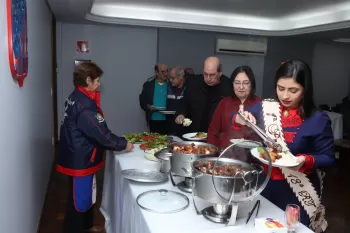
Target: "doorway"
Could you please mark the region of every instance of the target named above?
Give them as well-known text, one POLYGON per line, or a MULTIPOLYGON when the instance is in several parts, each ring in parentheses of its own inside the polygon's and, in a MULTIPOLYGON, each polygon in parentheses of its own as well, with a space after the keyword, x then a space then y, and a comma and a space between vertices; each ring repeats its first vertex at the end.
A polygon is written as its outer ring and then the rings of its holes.
POLYGON ((53 69, 52 70, 52 85, 51 89, 53 105, 53 119, 54 129, 53 140, 55 156, 55 160, 56 160, 57 154, 57 149, 56 149, 58 142, 58 127, 57 106, 57 62, 56 53, 57 55, 56 46, 56 19, 54 15, 52 13, 52 40, 51 38, 52 44, 52 65, 53 69))

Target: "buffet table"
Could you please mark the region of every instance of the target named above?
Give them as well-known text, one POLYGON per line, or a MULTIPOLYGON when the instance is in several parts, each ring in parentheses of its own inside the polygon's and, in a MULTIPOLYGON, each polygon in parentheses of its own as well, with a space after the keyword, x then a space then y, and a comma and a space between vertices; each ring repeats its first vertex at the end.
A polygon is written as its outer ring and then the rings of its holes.
MULTIPOLYGON (((103 191, 102 203, 100 209, 106 220, 105 224, 107 233, 186 233, 223 233, 228 232, 232 233, 236 232, 255 233, 254 224, 255 213, 246 226, 245 223, 247 217, 255 202, 244 203, 239 206, 237 222, 235 226, 226 227, 222 224, 213 223, 207 220, 202 216, 196 214, 192 200, 192 194, 186 194, 190 200, 190 204, 188 208, 181 212, 170 214, 159 214, 146 211, 140 208, 136 202, 137 196, 143 192, 151 190, 162 189, 174 190, 180 192, 177 187, 173 187, 170 181, 160 184, 146 184, 133 182, 125 179, 119 174, 122 170, 131 168, 140 169, 157 170, 157 163, 144 159, 144 152, 136 145, 134 151, 129 153, 107 152, 103 191)), ((261 203, 258 217, 270 217, 284 222, 284 211, 274 205, 264 198, 260 196, 261 203)), ((297 231, 299 233, 311 233, 312 231, 300 224, 297 231)))

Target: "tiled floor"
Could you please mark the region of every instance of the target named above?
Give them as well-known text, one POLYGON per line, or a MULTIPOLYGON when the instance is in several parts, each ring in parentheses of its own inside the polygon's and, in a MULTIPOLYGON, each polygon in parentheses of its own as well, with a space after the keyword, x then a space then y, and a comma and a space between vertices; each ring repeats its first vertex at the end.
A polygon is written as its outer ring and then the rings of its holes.
MULTIPOLYGON (((348 233, 346 222, 350 222, 350 215, 349 211, 350 205, 350 190, 349 186, 350 168, 350 152, 343 152, 340 158, 333 167, 327 170, 324 185, 323 201, 327 209, 327 216, 329 227, 326 233, 348 233)), ((53 172, 50 183, 41 221, 41 225, 38 233, 62 233, 61 228, 64 216, 67 192, 67 181, 66 177, 54 171, 53 172)), ((102 169, 97 176, 98 187, 100 192, 98 192, 97 205, 95 206, 100 206, 101 199, 103 175, 102 169)), ((104 219, 100 212, 95 208, 96 215, 95 216, 95 224, 102 225, 104 224, 104 219)))

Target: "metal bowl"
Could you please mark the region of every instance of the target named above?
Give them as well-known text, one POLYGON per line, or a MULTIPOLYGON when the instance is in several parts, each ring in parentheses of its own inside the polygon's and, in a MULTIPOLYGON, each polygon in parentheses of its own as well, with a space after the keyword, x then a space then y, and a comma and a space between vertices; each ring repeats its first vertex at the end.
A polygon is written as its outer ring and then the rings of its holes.
POLYGON ((221 159, 210 157, 212 158, 204 158, 194 161, 191 165, 193 173, 193 184, 192 189, 194 195, 204 200, 217 204, 225 204, 243 201, 248 199, 256 188, 256 184, 258 177, 262 172, 261 166, 254 164, 250 164, 237 160, 229 158, 219 158, 221 159), (209 174, 201 171, 196 166, 202 162, 216 162, 216 166, 221 165, 234 165, 242 169, 235 174, 235 176, 222 176, 209 174), (232 192, 234 193, 231 199, 232 192))
POLYGON ((172 154, 171 158, 170 156, 171 172, 172 172, 180 176, 187 177, 192 177, 192 172, 191 163, 196 160, 201 158, 212 157, 218 156, 220 152, 219 148, 211 144, 203 142, 184 141, 182 142, 176 142, 169 145, 168 144, 168 149, 172 154), (216 151, 216 153, 210 154, 186 154, 178 152, 173 151, 173 146, 179 146, 190 145, 193 144, 197 147, 198 146, 206 146, 214 148, 216 151))
POLYGON ((167 174, 170 172, 170 167, 171 169, 170 162, 170 158, 172 155, 173 154, 169 152, 167 148, 165 148, 155 153, 155 157, 157 158, 157 162, 159 171, 164 173, 167 174))

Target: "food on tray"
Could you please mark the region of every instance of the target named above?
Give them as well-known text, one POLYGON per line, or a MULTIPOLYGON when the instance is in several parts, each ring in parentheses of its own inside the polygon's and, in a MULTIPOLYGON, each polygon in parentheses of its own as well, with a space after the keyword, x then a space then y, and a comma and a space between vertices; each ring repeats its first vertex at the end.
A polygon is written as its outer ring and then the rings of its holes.
POLYGON ((172 149, 175 152, 177 152, 185 154, 215 154, 217 151, 217 149, 213 147, 207 146, 200 146, 202 145, 197 146, 193 143, 189 145, 174 145, 172 149))
POLYGON ((259 157, 265 159, 263 160, 268 160, 267 156, 268 156, 270 157, 272 162, 274 163, 277 160, 283 157, 281 156, 283 155, 278 154, 276 150, 269 148, 265 149, 268 151, 268 155, 266 153, 263 148, 258 147, 257 149, 260 155, 259 156, 259 157))
POLYGON ((160 149, 167 147, 168 143, 167 136, 165 135, 161 135, 157 133, 149 133, 146 132, 142 133, 136 133, 128 134, 124 135, 125 138, 132 143, 142 143, 140 146, 140 148, 144 150, 149 149, 159 148, 160 149))
POLYGON ((192 122, 193 121, 188 118, 185 118, 183 122, 183 126, 188 127, 190 125, 191 125, 192 122))
POLYGON ((140 145, 140 148, 144 150, 157 148, 160 149, 166 148, 168 145, 168 141, 166 139, 164 140, 161 138, 153 138, 153 139, 140 145))
POLYGON ((204 173, 212 175, 223 176, 235 176, 237 172, 241 172, 243 170, 240 166, 234 165, 216 165, 214 170, 215 161, 203 161, 205 162, 200 162, 194 166, 194 167, 204 173))
POLYGON ((166 139, 166 135, 161 135, 157 133, 151 133, 146 132, 142 133, 132 133, 124 135, 125 138, 132 143, 140 143, 147 142, 153 139, 154 138, 164 138, 165 141, 166 139))
POLYGON ((200 132, 196 133, 196 135, 191 138, 207 138, 207 133, 203 132, 200 132))

